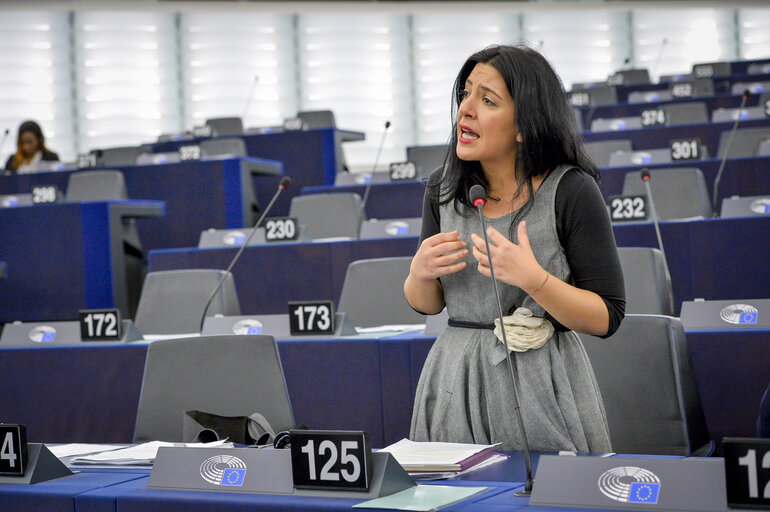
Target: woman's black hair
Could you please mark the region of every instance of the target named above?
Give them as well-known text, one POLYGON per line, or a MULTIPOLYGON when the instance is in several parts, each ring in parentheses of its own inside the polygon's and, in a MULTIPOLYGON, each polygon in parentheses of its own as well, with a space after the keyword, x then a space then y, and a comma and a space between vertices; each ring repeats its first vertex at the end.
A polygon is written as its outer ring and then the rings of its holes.
POLYGON ((452 108, 453 124, 448 150, 444 162, 443 176, 440 172, 434 173, 428 184, 429 192, 432 201, 439 204, 453 202, 457 212, 463 215, 463 206, 473 208, 468 198, 468 192, 473 185, 480 184, 488 190, 489 186, 479 161, 463 161, 457 157, 456 148, 458 142, 457 127, 457 110, 461 102, 467 79, 478 62, 492 65, 501 75, 514 102, 514 119, 522 138, 522 142, 513 141, 516 146, 515 172, 518 186, 514 201, 526 190, 528 199, 524 207, 514 217, 522 216, 530 206, 533 195, 533 178, 545 174, 563 164, 575 165, 599 181, 598 170, 585 151, 572 108, 569 103, 561 80, 548 62, 539 52, 522 45, 495 45, 483 49, 470 56, 462 67, 454 83, 452 108))
POLYGON ((35 121, 29 120, 24 122, 18 127, 17 144, 17 152, 13 158, 13 168, 16 169, 24 162, 24 156, 21 147, 21 138, 24 133, 32 133, 37 139, 40 151, 47 151, 45 144, 45 139, 41 127, 35 121))

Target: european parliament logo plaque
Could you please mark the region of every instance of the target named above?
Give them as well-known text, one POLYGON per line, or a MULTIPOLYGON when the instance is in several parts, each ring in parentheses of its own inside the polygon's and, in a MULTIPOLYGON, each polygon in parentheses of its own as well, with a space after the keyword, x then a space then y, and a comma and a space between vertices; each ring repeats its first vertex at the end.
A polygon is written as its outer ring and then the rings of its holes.
POLYGON ((612 509, 714 512, 726 510, 725 475, 724 460, 715 458, 699 458, 685 459, 645 457, 641 458, 575 456, 544 456, 539 459, 537 474, 530 501, 530 505, 583 507, 612 509))

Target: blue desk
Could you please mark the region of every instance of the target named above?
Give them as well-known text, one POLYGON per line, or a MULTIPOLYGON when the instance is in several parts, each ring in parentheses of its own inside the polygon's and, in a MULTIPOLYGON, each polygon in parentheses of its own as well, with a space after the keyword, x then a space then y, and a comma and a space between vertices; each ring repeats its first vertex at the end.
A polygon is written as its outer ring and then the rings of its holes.
MULTIPOLYGON (((299 194, 302 187, 327 184, 333 184, 343 156, 336 153, 342 141, 364 140, 362 133, 330 128, 296 131, 284 131, 249 134, 242 135, 249 156, 272 159, 282 162, 285 175, 292 179, 292 185, 276 202, 272 214, 276 216, 288 215, 291 198, 299 194)), ((267 203, 277 187, 279 178, 260 178, 257 194, 258 201, 262 206, 267 203)), ((173 152, 183 145, 199 143, 203 139, 191 139, 182 141, 172 141, 155 144, 153 148, 154 152, 173 152)), ((190 246, 196 244, 181 244, 177 247, 190 246)))
MULTIPOLYGON (((381 219, 408 217, 422 217, 422 204, 425 187, 420 181, 404 181, 401 182, 373 184, 370 189, 369 197, 365 208, 367 217, 381 219)), ((770 157, 728 158, 724 168, 717 200, 717 205, 721 206, 722 199, 735 195, 744 196, 770 194, 770 157)), ((601 177, 599 185, 605 199, 622 193, 625 173, 639 170, 643 167, 650 169, 696 167, 703 171, 710 199, 713 193, 713 185, 722 160, 713 158, 708 160, 682 161, 664 164, 628 167, 604 168, 599 169, 601 177)), ((302 194, 327 193, 357 193, 363 197, 365 189, 364 185, 339 186, 323 185, 302 188, 302 194)))
MULTIPOLYGON (((719 187, 717 202, 717 210, 721 209, 722 200, 736 195, 741 196, 749 196, 766 194, 770 193, 770 157, 749 157, 745 158, 733 158, 726 160, 719 187)), ((699 169, 703 172, 710 200, 713 196, 713 186, 721 163, 720 159, 713 158, 706 160, 680 161, 666 164, 627 167, 605 168, 600 169, 601 177, 600 188, 605 198, 622 193, 624 178, 628 172, 637 171, 645 167, 651 170, 660 169, 694 167, 699 169)))
MULTIPOLYGON (((365 209, 367 219, 383 219, 413 217, 421 217, 423 199, 426 187, 421 181, 403 181, 390 183, 376 183, 371 186, 365 209)), ((339 186, 329 185, 322 185, 302 188, 302 194, 333 193, 357 193, 363 198, 366 186, 362 185, 339 186)))
MULTIPOLYGON (((578 107, 580 111, 585 131, 590 131, 591 121, 602 118, 608 119, 626 117, 640 116, 643 111, 653 109, 662 106, 693 102, 701 102, 705 104, 709 120, 713 111, 720 108, 739 108, 742 99, 741 95, 734 95, 725 93, 709 97, 697 98, 687 98, 641 103, 620 103, 611 105, 591 106, 578 107)), ((756 94, 747 101, 747 107, 758 105, 760 94, 756 94)))
POLYGON ((75 474, 65 477, 32 485, 0 484, 0 510, 11 512, 21 511, 28 512, 92 511, 101 510, 115 512, 116 507, 96 509, 79 507, 78 502, 82 494, 98 490, 107 492, 113 495, 111 502, 115 502, 114 494, 111 490, 114 486, 124 483, 137 481, 146 484, 146 473, 128 472, 116 470, 106 470, 99 472, 90 471, 75 474))
MULTIPOLYGON (((766 298, 770 293, 770 260, 767 256, 770 217, 754 217, 661 222, 661 233, 669 264, 677 308, 682 301, 695 299, 766 298)), ((321 243, 274 244, 247 248, 233 270, 242 310, 247 314, 285 313, 287 300, 314 300, 326 298, 338 300, 348 263, 360 259, 393 256, 412 256, 417 248, 417 237, 321 243)), ((151 251, 149 258, 150 271, 192 268, 226 268, 237 249, 190 249, 151 251)), ((653 223, 617 223, 613 228, 618 247, 658 247, 653 223)))
MULTIPOLYGON (((315 243, 277 243, 247 247, 233 269, 241 310, 246 314, 286 314, 288 301, 333 299, 336 304, 340 295, 348 264, 355 260, 391 256, 412 256, 416 250, 418 239, 410 237, 399 238, 315 243)), ((220 249, 201 249, 193 248, 150 251, 148 259, 150 271, 196 268, 226 269, 238 249, 229 247, 220 249)))
MULTIPOLYGON (((26 424, 30 441, 127 443, 132 440, 138 405, 147 344, 66 347, 0 348, 0 416, 5 422, 26 424)), ((419 334, 406 334, 385 338, 300 339, 278 340, 278 347, 296 420, 312 428, 331 429, 357 429, 369 431, 375 448, 392 443, 408 435, 415 391, 421 370, 435 338, 419 334)), ((723 435, 751 437, 755 434, 758 405, 767 384, 770 353, 767 349, 770 333, 766 330, 735 330, 731 331, 687 331, 689 350, 700 392, 707 423, 713 439, 720 440, 723 435)))
MULTIPOLYGON (((126 269, 122 237, 124 219, 135 217, 158 217, 164 214, 164 204, 158 201, 112 201, 81 203, 58 203, 0 209, 0 258, 6 262, 7 278, 0 281, 0 323, 22 320, 67 320, 77 318, 78 309, 108 308, 117 307, 126 318, 129 311, 126 269)), ((139 226, 154 219, 139 220, 139 226)))
MULTIPOLYGON (((687 138, 697 138, 708 147, 709 155, 717 156, 721 133, 732 129, 734 122, 718 122, 672 126, 665 126, 626 130, 595 132, 583 132, 584 138, 587 142, 630 139, 634 150, 652 149, 669 147, 672 140, 687 138)), ((760 120, 748 120, 740 123, 739 128, 753 128, 770 126, 770 119, 762 119, 760 120)))
MULTIPOLYGON (((123 172, 129 197, 134 199, 166 201, 166 214, 165 218, 146 221, 139 230, 144 251, 156 248, 181 247, 191 247, 197 245, 201 231, 211 228, 239 228, 253 221, 252 205, 254 198, 252 173, 281 175, 281 166, 278 162, 247 158, 227 158, 152 165, 140 165, 122 166, 117 168, 123 172)), ((55 184, 62 190, 66 189, 68 178, 72 171, 53 172, 7 176, 0 176, 0 194, 27 193, 36 185, 55 184)), ((269 196, 276 190, 270 184, 269 196)), ((261 176, 254 179, 261 185, 261 176)))
MULTIPOLYGON (((746 82, 765 81, 770 80, 770 75, 764 74, 753 75, 737 74, 735 70, 738 68, 733 68, 733 76, 717 77, 713 78, 714 86, 714 94, 726 93, 730 93, 733 84, 740 82, 746 82)), ((668 90, 668 84, 649 83, 651 84, 621 85, 616 87, 618 103, 626 103, 631 92, 665 91, 668 90)), ((742 69, 747 69, 748 65, 742 69)))

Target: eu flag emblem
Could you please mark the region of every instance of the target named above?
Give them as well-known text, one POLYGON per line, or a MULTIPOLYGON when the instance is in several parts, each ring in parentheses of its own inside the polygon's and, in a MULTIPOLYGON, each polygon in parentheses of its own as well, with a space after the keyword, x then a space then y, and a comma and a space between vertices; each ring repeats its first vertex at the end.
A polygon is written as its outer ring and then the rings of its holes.
POLYGON ((246 469, 227 468, 229 469, 225 469, 220 484, 230 486, 242 486, 244 481, 246 469))
POLYGON ((636 482, 631 484, 630 491, 628 499, 628 503, 644 503, 657 504, 661 483, 654 483, 636 482))
POLYGON ((260 326, 249 326, 247 332, 248 335, 256 335, 261 334, 262 327, 260 326))
POLYGON ((56 333, 54 332, 46 332, 42 334, 42 338, 41 341, 44 342, 54 342, 55 340, 56 333))
POLYGON ((758 312, 744 312, 740 314, 739 321, 740 324, 753 324, 757 323, 758 317, 758 312))

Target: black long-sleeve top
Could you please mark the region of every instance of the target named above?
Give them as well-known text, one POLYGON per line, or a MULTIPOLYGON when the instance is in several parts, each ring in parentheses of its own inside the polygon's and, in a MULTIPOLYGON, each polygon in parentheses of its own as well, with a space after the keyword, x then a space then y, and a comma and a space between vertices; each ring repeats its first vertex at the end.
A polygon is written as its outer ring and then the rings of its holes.
MULTIPOLYGON (((558 237, 565 251, 574 286, 599 294, 606 305, 609 315, 608 333, 602 338, 610 337, 618 328, 624 316, 625 306, 625 287, 611 223, 606 206, 598 186, 591 176, 575 167, 564 174, 557 187, 555 202, 555 212, 558 237)), ((420 242, 440 232, 439 206, 430 201, 426 190, 423 206, 423 216, 420 242)), ((567 329, 546 313, 547 317, 557 330, 563 331, 567 329)))

